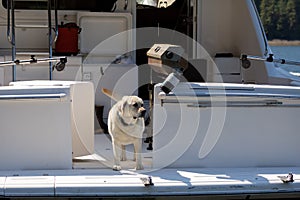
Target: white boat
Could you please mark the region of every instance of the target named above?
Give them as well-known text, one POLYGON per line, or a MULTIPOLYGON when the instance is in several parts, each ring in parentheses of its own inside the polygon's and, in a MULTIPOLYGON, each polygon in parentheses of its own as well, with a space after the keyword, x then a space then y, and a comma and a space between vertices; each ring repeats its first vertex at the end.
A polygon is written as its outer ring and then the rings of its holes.
MULTIPOLYGON (((94 1, 55 1, 52 12, 48 1, 2 1, 0 7, 0 85, 0 136, 0 197, 7 198, 85 198, 89 197, 106 198, 174 198, 258 198, 298 198, 300 191, 300 173, 298 121, 300 117, 300 78, 277 66, 277 62, 284 62, 273 57, 253 0, 213 0, 167 1, 163 4, 173 3, 167 9, 137 6, 135 1, 119 0, 109 8, 109 12, 103 12, 102 7, 94 1), (106 121, 109 109, 114 102, 101 93, 101 88, 107 88, 121 94, 146 96, 150 109, 151 123, 146 127, 145 136, 153 136, 153 151, 147 150, 148 144, 144 143, 142 152, 144 170, 134 170, 134 162, 130 159, 121 163, 122 171, 112 171, 112 148, 109 136, 103 133, 104 127, 100 126, 94 109, 104 108, 98 117, 106 121), (76 29, 75 52, 69 49, 59 52, 55 39, 61 27, 76 29), (184 11, 186 18, 181 19, 184 34, 165 28, 164 19, 168 23, 186 7, 190 8, 184 11), (164 90, 165 79, 172 71, 181 82, 167 82, 169 92, 164 90), (70 23, 68 27, 58 26, 57 22, 70 23), (154 18, 153 12, 164 17, 154 18), (154 88, 147 91, 150 83, 154 88), (143 63, 143 58, 149 59, 143 63)), ((133 147, 127 146, 128 157, 133 157, 133 147)))

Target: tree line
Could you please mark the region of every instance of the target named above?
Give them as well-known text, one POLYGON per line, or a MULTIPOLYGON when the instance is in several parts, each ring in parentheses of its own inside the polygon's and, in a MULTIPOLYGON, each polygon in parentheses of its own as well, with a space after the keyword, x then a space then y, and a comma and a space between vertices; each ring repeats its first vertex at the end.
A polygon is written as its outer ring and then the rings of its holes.
POLYGON ((255 0, 256 5, 258 10, 260 14, 261 20, 264 26, 265 31, 269 40, 277 39, 288 40, 300 40, 300 0, 255 0))

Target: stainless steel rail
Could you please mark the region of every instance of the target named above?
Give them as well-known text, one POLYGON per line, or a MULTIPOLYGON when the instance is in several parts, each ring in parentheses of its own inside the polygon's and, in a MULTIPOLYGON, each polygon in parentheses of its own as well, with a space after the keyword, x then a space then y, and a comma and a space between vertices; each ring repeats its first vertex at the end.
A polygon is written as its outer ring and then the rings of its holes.
POLYGON ((171 94, 173 93, 167 94, 162 92, 158 94, 158 98, 160 101, 161 105, 167 103, 183 104, 188 104, 188 107, 258 107, 262 106, 291 107, 300 107, 300 94, 290 94, 256 93, 244 93, 240 92, 234 93, 220 93, 216 92, 208 93, 210 92, 198 94, 197 93, 189 95, 171 94))
MULTIPOLYGON (((15 35, 15 18, 14 5, 14 0, 7 0, 7 36, 8 40, 10 43, 12 47, 12 60, 15 60, 16 56, 16 52, 15 35), (10 17, 11 15, 11 19, 10 17), (11 23, 11 27, 10 25, 11 23)), ((15 81, 16 79, 16 66, 17 65, 13 64, 12 69, 12 81, 15 81)))
POLYGON ((187 96, 189 95, 171 94, 159 93, 158 98, 162 100, 168 99, 177 100, 193 100, 205 97, 211 97, 213 98, 218 97, 222 98, 223 97, 245 97, 264 98, 276 98, 295 99, 299 99, 300 101, 300 94, 283 94, 263 93, 246 93, 241 92, 233 93, 220 92, 222 93, 212 92, 206 92, 208 93, 203 93, 199 94, 195 93, 194 95, 187 96))
MULTIPOLYGON (((48 11, 48 27, 49 31, 48 35, 49 43, 49 58, 52 58, 53 54, 52 46, 53 44, 56 40, 58 36, 58 27, 57 10, 57 0, 54 0, 54 4, 55 18, 55 27, 54 29, 55 33, 55 37, 53 40, 52 35, 52 27, 51 18, 52 20, 51 13, 51 0, 48 0, 48 5, 47 3, 48 11)), ((49 80, 52 80, 52 71, 53 67, 51 62, 49 62, 49 80)))
POLYGON ((300 66, 300 62, 298 61, 292 61, 284 59, 276 59, 273 54, 269 54, 269 57, 262 57, 250 55, 242 54, 240 58, 240 59, 242 62, 242 66, 246 69, 250 67, 251 65, 251 64, 250 60, 259 61, 268 62, 272 62, 281 64, 294 65, 300 66))
MULTIPOLYGON (((18 63, 14 63, 14 62, 16 58, 16 51, 15 34, 15 30, 16 26, 15 21, 15 1, 19 1, 17 0, 6 0, 7 6, 7 38, 10 43, 12 47, 12 57, 13 63, 7 65, 12 65, 12 81, 16 81, 16 64, 18 63)), ((57 0, 54 0, 55 21, 55 26, 54 30, 55 32, 55 36, 53 40, 52 35, 52 29, 51 18, 52 20, 51 13, 51 0, 47 0, 48 16, 48 27, 49 31, 48 35, 49 49, 49 58, 52 58, 53 55, 52 46, 56 40, 58 36, 58 27, 57 6, 57 0)), ((52 80, 52 68, 53 70, 52 62, 49 62, 49 80, 52 80)), ((40 26, 25 26, 28 28, 35 28, 40 26)), ((18 25, 19 27, 23 25, 18 25)))
MULTIPOLYGON (((33 56, 31 56, 31 59, 25 60, 16 60, 10 61, 0 62, 0 66, 4 66, 17 65, 23 65, 39 63, 44 63, 48 62, 51 63, 57 61, 59 61, 59 63, 64 64, 67 62, 67 58, 65 57, 59 57, 45 58, 37 59, 33 56)), ((52 67, 51 70, 52 72, 52 67)))

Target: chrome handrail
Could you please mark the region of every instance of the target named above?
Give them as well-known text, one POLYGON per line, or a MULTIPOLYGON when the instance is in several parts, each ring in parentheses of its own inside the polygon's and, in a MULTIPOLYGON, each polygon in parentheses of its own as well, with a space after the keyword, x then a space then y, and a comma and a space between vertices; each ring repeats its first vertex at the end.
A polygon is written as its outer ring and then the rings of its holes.
MULTIPOLYGON (((16 56, 16 52, 15 37, 15 21, 14 4, 14 0, 8 0, 6 1, 7 3, 7 38, 10 43, 12 47, 12 60, 15 60, 16 56), (11 22, 11 27, 10 25, 11 22)), ((12 81, 15 81, 16 79, 16 65, 13 65, 12 68, 12 81)))
POLYGON ((298 61, 293 61, 284 59, 280 59, 274 58, 274 55, 270 53, 268 57, 263 57, 250 55, 242 54, 240 58, 240 59, 242 62, 242 67, 246 68, 246 69, 250 67, 251 65, 250 59, 251 60, 257 61, 270 62, 277 63, 281 64, 294 65, 300 66, 300 62, 298 61))
MULTIPOLYGON (((4 66, 17 65, 25 65, 39 63, 43 63, 47 62, 51 63, 57 61, 58 61, 63 64, 65 64, 67 61, 67 57, 63 56, 64 57, 58 57, 46 58, 42 58, 38 59, 33 56, 30 57, 32 58, 25 60, 16 60, 10 61, 0 62, 0 66, 4 66)), ((53 70, 52 68, 51 70, 53 70)))
MULTIPOLYGON (((48 0, 48 21, 49 35, 48 33, 49 41, 49 58, 52 58, 53 54, 53 50, 52 47, 53 43, 57 40, 58 34, 58 25, 57 8, 57 0, 54 0, 54 4, 55 18, 55 26, 54 30, 55 32, 55 36, 53 40, 52 37, 52 29, 51 18, 52 20, 51 13, 51 0, 48 0)), ((49 62, 49 80, 52 80, 52 73, 53 69, 52 62, 49 62)))
MULTIPOLYGON (((16 54, 15 33, 15 26, 16 28, 15 19, 15 0, 6 0, 7 6, 7 38, 10 43, 12 47, 12 61, 1 63, 0 62, 0 66, 7 65, 12 65, 12 81, 16 81, 16 54)), ((52 48, 53 43, 57 40, 58 34, 58 26, 57 7, 57 0, 54 0, 55 18, 55 26, 54 30, 55 32, 55 36, 53 40, 52 38, 52 34, 51 13, 51 0, 47 0, 48 4, 48 23, 49 35, 48 33, 49 41, 49 58, 52 58, 53 53, 52 48)), ((49 62, 49 80, 52 80, 52 73, 53 69, 52 62, 49 62)), ((31 26, 32 28, 36 28, 36 26, 31 26)))

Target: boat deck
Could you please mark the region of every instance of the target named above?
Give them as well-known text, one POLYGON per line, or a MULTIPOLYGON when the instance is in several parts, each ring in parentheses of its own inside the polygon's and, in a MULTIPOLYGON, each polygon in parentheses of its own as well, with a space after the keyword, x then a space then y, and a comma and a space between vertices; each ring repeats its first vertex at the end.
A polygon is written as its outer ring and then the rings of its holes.
MULTIPOLYGON (((73 160, 73 168, 76 169, 101 169, 112 168, 113 164, 113 155, 111 142, 109 134, 105 134, 101 133, 99 134, 95 134, 95 150, 94 154, 86 156, 78 157, 73 160)), ((126 152, 127 160, 121 162, 121 167, 124 169, 134 169, 135 165, 135 161, 133 161, 133 145, 127 145, 126 148, 126 152)), ((151 169, 152 163, 152 152, 147 150, 146 149, 148 145, 144 143, 143 146, 143 155, 142 159, 145 170, 147 170, 151 169)))
POLYGON ((114 171, 111 169, 112 153, 108 135, 102 134, 96 134, 95 139, 95 154, 90 156, 80 157, 74 160, 74 166, 72 170, 40 170, 32 171, 28 170, 16 171, 0 171, 0 196, 5 197, 100 197, 143 197, 170 196, 199 196, 222 195, 262 195, 295 194, 300 193, 300 168, 287 167, 277 168, 187 168, 177 169, 173 168, 157 169, 158 170, 151 169, 151 152, 145 154, 143 161, 145 169, 138 171, 134 170, 134 161, 132 161, 132 147, 128 149, 128 161, 121 163, 123 170, 119 171, 114 171), (294 183, 283 183, 278 176, 286 176, 290 172, 294 173, 294 183), (153 184, 149 184, 151 179, 153 184))

